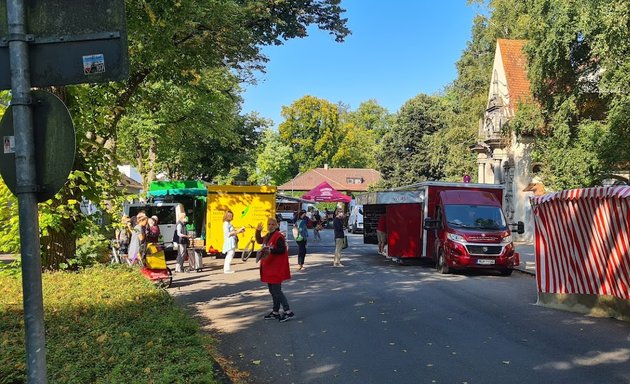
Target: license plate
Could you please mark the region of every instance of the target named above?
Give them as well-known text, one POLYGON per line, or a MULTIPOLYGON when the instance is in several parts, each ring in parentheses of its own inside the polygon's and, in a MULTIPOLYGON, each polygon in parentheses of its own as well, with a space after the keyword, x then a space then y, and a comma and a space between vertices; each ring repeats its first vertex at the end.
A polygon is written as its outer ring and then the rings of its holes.
POLYGON ((482 265, 493 265, 495 264, 495 260, 493 259, 478 259, 477 262, 477 264, 482 265))

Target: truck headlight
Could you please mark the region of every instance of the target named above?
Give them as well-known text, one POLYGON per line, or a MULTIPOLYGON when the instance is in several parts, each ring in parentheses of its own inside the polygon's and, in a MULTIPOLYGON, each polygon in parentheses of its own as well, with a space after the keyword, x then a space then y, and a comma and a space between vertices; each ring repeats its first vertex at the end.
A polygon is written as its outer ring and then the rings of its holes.
POLYGON ((512 243, 513 240, 511 235, 507 235, 509 236, 504 237, 501 242, 501 243, 506 244, 512 243))
POLYGON ((447 233, 447 238, 452 241, 457 242, 463 243, 465 239, 464 238, 463 236, 457 234, 451 233, 447 233))

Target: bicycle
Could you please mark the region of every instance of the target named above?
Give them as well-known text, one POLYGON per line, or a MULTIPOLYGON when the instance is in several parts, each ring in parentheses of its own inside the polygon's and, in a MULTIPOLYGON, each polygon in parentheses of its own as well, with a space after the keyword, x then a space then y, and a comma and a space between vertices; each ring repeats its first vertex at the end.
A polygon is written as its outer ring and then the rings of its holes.
MULTIPOLYGON (((241 253, 241 260, 245 263, 254 252, 254 249, 257 243, 256 240, 255 233, 250 239, 245 247, 241 253)), ((257 228, 251 225, 248 225, 249 229, 250 228, 256 229, 257 228)))
POLYGON ((120 246, 116 240, 112 240, 110 246, 111 250, 110 259, 110 263, 113 264, 121 264, 122 262, 122 258, 120 246))

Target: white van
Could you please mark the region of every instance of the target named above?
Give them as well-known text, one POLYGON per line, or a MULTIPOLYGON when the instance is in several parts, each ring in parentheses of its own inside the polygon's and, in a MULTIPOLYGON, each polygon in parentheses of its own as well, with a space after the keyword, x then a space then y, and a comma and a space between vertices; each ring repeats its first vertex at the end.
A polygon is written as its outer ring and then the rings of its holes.
POLYGON ((166 252, 174 252, 172 240, 180 213, 185 212, 184 207, 181 203, 175 203, 157 202, 155 203, 138 203, 126 204, 124 207, 124 214, 130 217, 136 216, 139 212, 144 211, 148 217, 157 216, 158 220, 158 225, 160 229, 161 238, 160 242, 163 243, 166 252))
POLYGON ((348 221, 348 228, 349 232, 354 233, 360 232, 362 233, 364 229, 363 216, 363 205, 354 205, 351 210, 348 221))

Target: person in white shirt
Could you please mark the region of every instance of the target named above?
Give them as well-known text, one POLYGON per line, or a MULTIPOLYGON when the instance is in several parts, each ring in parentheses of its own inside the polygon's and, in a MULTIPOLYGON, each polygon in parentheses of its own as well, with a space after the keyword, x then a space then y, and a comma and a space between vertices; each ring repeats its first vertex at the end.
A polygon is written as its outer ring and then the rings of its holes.
POLYGON ((224 240, 222 252, 226 255, 224 262, 224 273, 235 273, 231 268, 231 263, 237 248, 238 240, 238 234, 243 233, 245 230, 244 226, 237 230, 234 227, 231 222, 233 218, 233 214, 231 210, 228 209, 224 214, 223 221, 223 226, 224 240))

